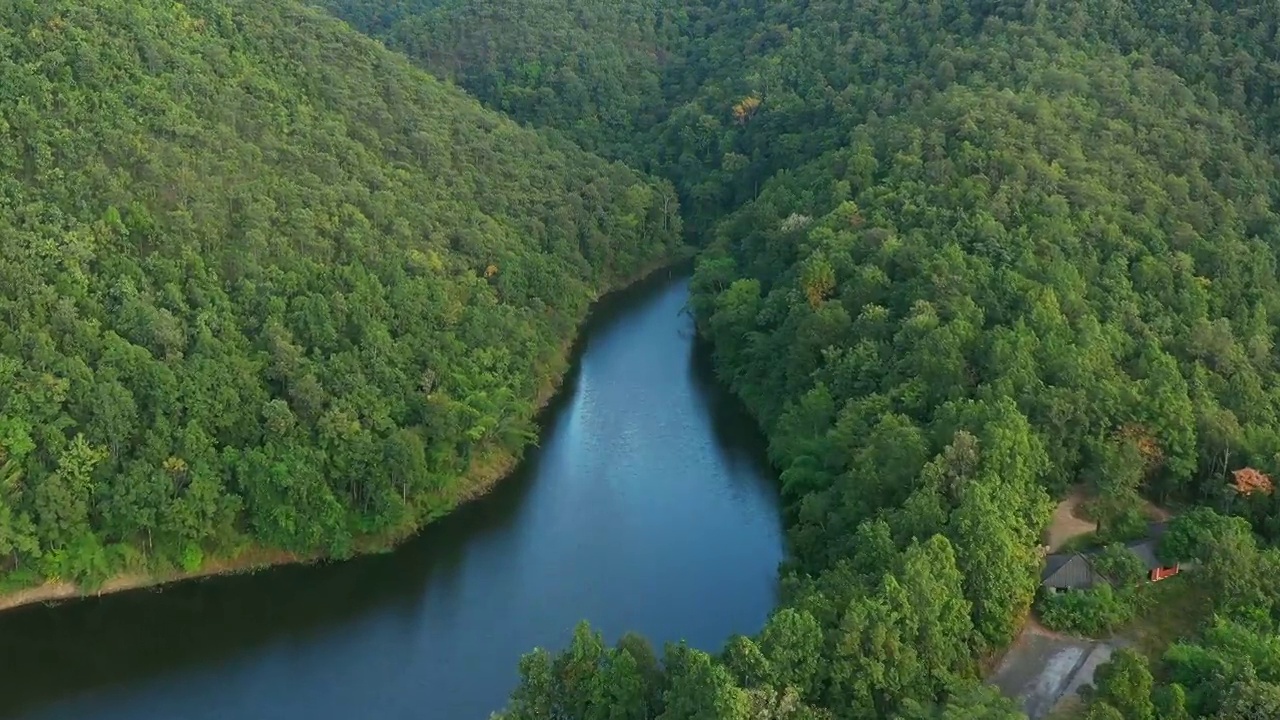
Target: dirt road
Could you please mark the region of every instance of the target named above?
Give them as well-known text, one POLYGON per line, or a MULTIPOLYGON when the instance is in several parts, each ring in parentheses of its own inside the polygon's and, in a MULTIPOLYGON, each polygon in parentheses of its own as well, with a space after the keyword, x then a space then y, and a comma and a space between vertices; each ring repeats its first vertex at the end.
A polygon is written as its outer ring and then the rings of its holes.
POLYGON ((1062 701, 1075 695, 1086 685, 1091 684, 1095 669, 1107 660, 1115 647, 1113 643, 1063 636, 1048 630, 1030 621, 1020 637, 1009 649, 996 670, 987 680, 994 685, 1005 695, 1016 700, 1031 720, 1038 720, 1046 716, 1062 701))

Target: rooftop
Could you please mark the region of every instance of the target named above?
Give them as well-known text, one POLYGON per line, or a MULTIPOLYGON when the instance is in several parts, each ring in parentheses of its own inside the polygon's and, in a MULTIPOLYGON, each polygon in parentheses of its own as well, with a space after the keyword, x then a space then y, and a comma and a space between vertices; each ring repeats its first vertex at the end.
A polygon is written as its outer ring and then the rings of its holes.
MULTIPOLYGON (((1100 578, 1093 569, 1089 557, 1100 553, 1100 548, 1085 552, 1052 554, 1046 557, 1046 564, 1041 576, 1042 584, 1057 588, 1085 588, 1093 586, 1100 578)), ((1163 566, 1156 554, 1159 543, 1167 528, 1167 523, 1162 521, 1149 523, 1146 537, 1125 543, 1125 547, 1135 554, 1143 563, 1147 571, 1163 566)))

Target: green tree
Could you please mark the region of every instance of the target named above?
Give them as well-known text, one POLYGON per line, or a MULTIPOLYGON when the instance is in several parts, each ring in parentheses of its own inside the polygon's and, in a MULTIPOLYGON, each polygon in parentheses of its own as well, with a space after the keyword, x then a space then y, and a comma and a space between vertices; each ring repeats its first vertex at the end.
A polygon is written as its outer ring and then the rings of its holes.
POLYGON ((1134 514, 1140 501, 1138 491, 1146 471, 1146 461, 1138 444, 1132 440, 1127 439, 1119 442, 1102 442, 1095 445, 1096 464, 1092 471, 1092 481, 1098 495, 1096 504, 1099 512, 1099 533, 1108 533, 1112 535, 1123 535, 1126 519, 1134 514))
POLYGON ((1154 700, 1156 717, 1162 720, 1190 720, 1192 716, 1188 708, 1188 702, 1185 689, 1179 683, 1173 683, 1168 685, 1162 685, 1156 688, 1153 698, 1154 700))
POLYGON ((511 720, 531 720, 554 717, 560 714, 560 700, 556 683, 552 655, 544 649, 539 648, 523 656, 519 664, 520 682, 511 695, 506 708, 502 716, 511 720))
POLYGON ((1256 681, 1250 682, 1238 682, 1232 685, 1215 717, 1221 720, 1253 720, 1257 718, 1272 718, 1280 715, 1280 684, 1256 681))
POLYGON ((1147 570, 1141 559, 1124 545, 1120 543, 1111 543, 1104 547, 1102 551, 1093 556, 1090 561, 1095 571, 1104 577, 1116 588, 1130 588, 1143 580, 1147 570))
POLYGON ((758 688, 772 683, 774 673, 767 659, 755 642, 748 638, 738 635, 730 639, 722 654, 724 665, 730 671, 736 684, 747 689, 758 688))
POLYGON ((1032 549, 1021 536, 1022 530, 1008 517, 1008 508, 1017 506, 1018 502, 1006 500, 1007 495, 997 488, 979 485, 968 493, 951 517, 949 533, 956 550, 957 563, 964 578, 965 594, 973 605, 974 626, 981 638, 991 647, 998 647, 1012 640, 1029 609, 1035 593, 1037 564, 1032 549))
POLYGON ((929 685, 915 640, 919 635, 919 619, 905 590, 892 575, 886 575, 876 593, 855 600, 851 603, 840 624, 830 676, 826 706, 849 708, 851 713, 887 715, 895 711, 901 698, 928 696, 929 685))
POLYGON ((597 680, 596 691, 587 713, 583 717, 589 720, 647 720, 655 716, 655 710, 651 705, 650 693, 645 676, 635 656, 628 652, 616 649, 609 652, 597 680))
POLYGON ((1248 543, 1251 530, 1245 520, 1222 515, 1207 507, 1194 507, 1171 520, 1161 540, 1159 551, 1163 558, 1171 562, 1199 561, 1203 562, 1209 560, 1215 545, 1230 538, 1237 543, 1248 543))
POLYGON ((93 471, 95 466, 106 458, 106 453, 90 445, 82 435, 77 435, 59 456, 57 470, 34 486, 33 501, 38 517, 37 529, 46 548, 57 550, 69 547, 90 532, 90 505, 93 494, 93 471))
POLYGON ((1127 720, 1150 720, 1155 717, 1155 707, 1152 700, 1153 680, 1146 658, 1129 648, 1121 648, 1114 651, 1109 661, 1098 668, 1094 676, 1095 702, 1113 707, 1127 720))
POLYGON ((784 606, 770 617, 760 634, 759 646, 761 651, 770 664, 777 684, 786 687, 793 687, 805 698, 813 699, 819 684, 824 646, 823 631, 817 620, 808 612, 784 606))
POLYGON ((750 701, 748 694, 735 685, 728 671, 705 653, 694 649, 676 647, 667 654, 675 657, 675 663, 668 659, 669 685, 664 697, 665 710, 658 716, 659 720, 700 720, 704 718, 715 718, 719 720, 745 720, 749 717, 750 701))
POLYGON ((919 622, 915 644, 924 672, 933 686, 932 695, 940 695, 963 679, 972 677, 974 670, 972 651, 975 642, 971 603, 965 597, 963 591, 964 584, 951 543, 939 534, 922 543, 914 544, 904 552, 900 572, 901 582, 919 622))
MULTIPOLYGON (((583 621, 576 626, 569 646, 555 658, 552 669, 557 680, 557 699, 563 710, 569 717, 587 719, 603 693, 638 691, 632 684, 638 682, 638 672, 631 678, 612 678, 624 682, 623 687, 606 689, 603 685, 605 674, 601 672, 606 660, 606 649, 601 635, 591 629, 587 622, 583 621)), ((622 669, 635 669, 635 665, 629 664, 622 669)))

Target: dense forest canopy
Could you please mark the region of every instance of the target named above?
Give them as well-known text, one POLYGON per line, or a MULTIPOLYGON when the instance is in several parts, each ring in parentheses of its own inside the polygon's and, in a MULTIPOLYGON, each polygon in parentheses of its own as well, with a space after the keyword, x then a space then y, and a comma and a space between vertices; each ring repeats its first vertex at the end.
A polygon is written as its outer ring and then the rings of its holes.
POLYGON ((1101 536, 1121 540, 1143 531, 1142 498, 1193 510, 1175 521, 1169 560, 1203 560, 1193 581, 1213 590, 1214 623, 1156 658, 1123 652, 1101 672, 1087 711, 1092 718, 1280 716, 1280 674, 1272 641, 1280 611, 1274 577, 1280 510, 1272 493, 1241 494, 1228 483, 1234 470, 1280 473, 1280 382, 1274 348, 1280 301, 1276 212, 1280 9, 1270 2, 903 2, 899 0, 729 1, 612 3, 609 16, 654 19, 596 30, 593 16, 550 1, 528 22, 516 0, 418 1, 416 14, 389 0, 328 0, 339 14, 396 45, 519 119, 594 143, 585 123, 603 97, 564 91, 559 76, 526 72, 530 66, 556 66, 623 94, 634 135, 595 147, 672 180, 684 201, 686 226, 706 245, 694 279, 694 309, 715 350, 718 372, 760 419, 782 478, 791 547, 782 606, 757 637, 732 639, 717 658, 674 645, 659 659, 638 637, 611 648, 584 626, 563 653, 529 655, 508 718, 999 718, 1017 713, 975 683, 980 661, 1012 640, 1033 604, 1042 563, 1036 549, 1054 497, 1082 483, 1094 497, 1101 536), (635 82, 616 88, 624 57, 635 82))
MULTIPOLYGON (((1056 496, 1084 486, 1106 542, 1143 533, 1145 500, 1181 508, 1161 548, 1167 562, 1199 562, 1189 582, 1211 599, 1210 621, 1160 653, 1117 652, 1083 708, 1090 718, 1280 717, 1279 506, 1266 478, 1280 472, 1280 371, 1276 358, 1280 100, 1279 9, 1274 2, 905 0, 312 0, 417 62, 422 69, 299 0, 77 3, 18 0, 0 10, 3 245, 0 249, 0 569, 10 585, 59 576, 88 580, 147 564, 195 566, 248 545, 345 555, 361 538, 399 533, 454 503, 474 476, 529 441, 535 404, 562 366, 564 346, 594 295, 677 253, 682 232, 703 246, 690 301, 721 376, 760 420, 781 477, 790 544, 782 604, 757 636, 732 638, 717 656, 676 644, 659 655, 635 635, 610 645, 584 625, 562 653, 531 652, 505 716, 513 719, 1014 718, 1017 709, 978 681, 981 666, 1015 637, 1033 605, 1042 564, 1038 544, 1056 496)), ((1117 601, 1101 592, 1054 609, 1098 618, 1117 601)), ((1102 559, 1115 577, 1131 574, 1122 552, 1102 559)))
POLYGON ((524 0, 322 0, 321 5, 414 58, 438 76, 455 82, 483 101, 520 121, 561 131, 587 149, 619 156, 635 148, 635 136, 658 121, 664 106, 663 68, 675 59, 687 25, 684 3, 667 0, 524 0))
POLYGON ((0 318, 0 582, 9 587, 57 577, 92 583, 122 569, 198 568, 208 555, 225 556, 248 546, 344 556, 363 538, 395 535, 444 510, 531 440, 533 411, 565 364, 566 346, 594 296, 671 257, 681 246, 677 204, 670 186, 518 126, 328 16, 294 1, 15 0, 0 7, 0 318))

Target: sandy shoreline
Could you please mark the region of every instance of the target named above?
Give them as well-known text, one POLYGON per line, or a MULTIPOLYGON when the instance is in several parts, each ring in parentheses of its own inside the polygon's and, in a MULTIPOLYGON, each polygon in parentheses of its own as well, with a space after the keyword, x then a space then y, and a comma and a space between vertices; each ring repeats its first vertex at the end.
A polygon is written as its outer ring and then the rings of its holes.
MULTIPOLYGON (((322 555, 301 556, 281 550, 254 547, 234 557, 210 560, 199 570, 191 572, 178 571, 156 575, 128 573, 113 577, 95 590, 85 592, 76 584, 69 581, 58 580, 0 595, 0 612, 28 605, 95 597, 202 578, 250 573, 283 565, 319 562, 327 559, 322 555)), ((474 460, 449 502, 450 512, 463 504, 484 496, 519 465, 521 454, 492 452, 474 460)), ((561 347, 562 366, 539 392, 535 402, 536 413, 541 413, 558 392, 571 363, 571 356, 586 321, 585 317, 576 332, 561 347)), ((356 542, 355 556, 392 549, 413 536, 432 521, 427 519, 411 532, 404 532, 382 538, 363 538, 356 542)), ((643 281, 658 271, 676 266, 687 258, 678 256, 665 263, 649 268, 632 279, 596 296, 592 304, 610 293, 623 290, 643 281)))

